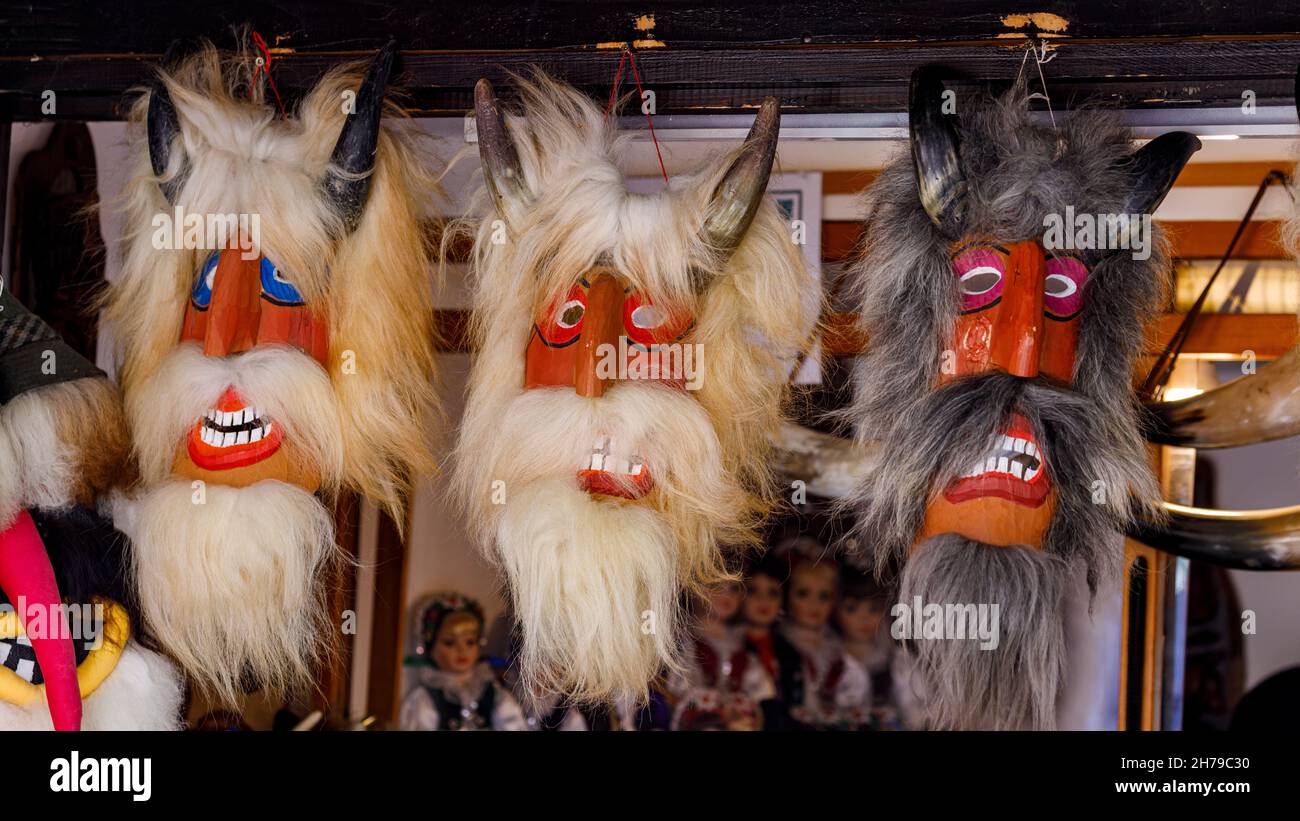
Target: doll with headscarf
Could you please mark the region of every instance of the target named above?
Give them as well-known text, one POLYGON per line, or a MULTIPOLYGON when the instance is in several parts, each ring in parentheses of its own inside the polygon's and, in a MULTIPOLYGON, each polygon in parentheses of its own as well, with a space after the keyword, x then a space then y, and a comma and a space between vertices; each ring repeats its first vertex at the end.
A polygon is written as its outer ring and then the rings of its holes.
POLYGON ((525 718, 516 699, 498 682, 495 670, 489 662, 480 658, 484 619, 482 609, 476 601, 456 593, 437 595, 421 614, 414 657, 407 663, 418 668, 417 685, 404 699, 400 714, 400 728, 404 730, 491 730, 514 731, 527 729, 525 718))
POLYGON ((839 563, 824 553, 823 547, 813 539, 799 538, 789 549, 791 573, 786 589, 786 616, 781 625, 781 633, 800 652, 804 675, 803 700, 789 706, 793 721, 809 729, 852 729, 867 723, 870 701, 870 682, 865 667, 845 652, 843 640, 829 625, 840 593, 839 563))

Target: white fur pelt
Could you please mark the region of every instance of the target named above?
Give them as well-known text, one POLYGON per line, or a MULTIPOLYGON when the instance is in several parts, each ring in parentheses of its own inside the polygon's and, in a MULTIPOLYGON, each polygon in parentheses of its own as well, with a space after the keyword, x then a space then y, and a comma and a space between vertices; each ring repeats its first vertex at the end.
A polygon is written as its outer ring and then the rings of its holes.
POLYGON ((298 692, 329 646, 322 584, 341 555, 335 543, 332 515, 315 496, 294 485, 268 480, 242 488, 212 485, 196 490, 187 479, 174 479, 146 488, 133 497, 117 499, 114 512, 115 525, 131 539, 131 564, 141 610, 152 633, 204 693, 235 704, 248 682, 255 682, 272 693, 298 692))
POLYGON ((628 139, 593 101, 571 87, 541 75, 514 79, 524 117, 507 119, 531 196, 497 213, 485 192, 476 200, 475 219, 454 224, 444 236, 444 249, 456 234, 474 234, 471 331, 477 351, 455 457, 455 487, 478 545, 505 570, 524 637, 519 676, 534 696, 562 694, 577 701, 629 703, 645 697, 651 679, 679 662, 682 596, 727 576, 726 548, 757 542, 757 526, 772 501, 768 438, 779 427, 787 366, 808 343, 821 301, 818 289, 776 204, 764 201, 741 244, 729 255, 719 254, 701 234, 716 188, 736 155, 731 152, 693 174, 676 176, 667 192, 651 195, 630 193, 618 164, 628 139), (584 399, 567 388, 524 390, 525 351, 538 313, 595 266, 604 266, 669 314, 687 313, 696 323, 680 342, 703 346, 703 386, 689 394, 646 382, 616 382, 598 399, 584 399), (576 472, 587 465, 597 436, 608 436, 621 456, 641 456, 657 486, 636 502, 590 497, 579 489, 576 472), (493 238, 498 215, 509 225, 506 243, 493 238))
MULTIPOLYGON (((174 103, 183 134, 174 142, 164 180, 179 179, 174 204, 186 215, 256 215, 261 219, 258 252, 276 264, 328 328, 329 349, 323 368, 335 408, 325 410, 320 378, 312 377, 311 410, 338 424, 329 443, 299 442, 299 454, 323 460, 314 466, 330 486, 343 485, 379 503, 401 527, 405 521, 405 501, 416 479, 435 470, 432 445, 438 417, 435 383, 429 226, 436 190, 437 156, 426 134, 390 103, 381 125, 369 193, 359 224, 349 232, 322 186, 347 112, 340 102, 358 91, 361 65, 331 69, 287 116, 280 116, 257 78, 252 43, 245 40, 238 51, 224 54, 208 43, 161 75, 174 103)), ((148 385, 176 346, 196 274, 212 249, 157 248, 155 218, 174 214, 152 169, 144 125, 149 95, 144 93, 133 107, 128 137, 134 166, 125 193, 121 272, 106 294, 104 317, 118 343, 120 383, 127 405, 140 409, 142 390, 170 400, 148 385)), ((146 467, 146 482, 154 481, 177 442, 135 442, 146 467)), ((179 396, 180 408, 165 404, 151 409, 161 427, 193 424, 191 396, 179 396)), ((231 357, 231 372, 239 372, 252 354, 231 357)), ((136 413, 132 432, 139 438, 143 419, 136 413)))
POLYGON ((103 378, 86 378, 28 390, 0 407, 0 531, 7 527, 20 508, 60 509, 85 498, 87 484, 95 485, 103 470, 102 460, 117 461, 123 457, 125 436, 114 388, 103 378))
MULTIPOLYGON (((176 731, 182 729, 182 705, 184 690, 180 676, 174 665, 162 656, 142 647, 134 641, 128 641, 113 671, 83 703, 82 730, 93 731, 143 730, 150 731, 176 731)), ((52 731, 53 727, 48 709, 43 699, 36 699, 28 704, 20 706, 0 701, 0 731, 52 731)))

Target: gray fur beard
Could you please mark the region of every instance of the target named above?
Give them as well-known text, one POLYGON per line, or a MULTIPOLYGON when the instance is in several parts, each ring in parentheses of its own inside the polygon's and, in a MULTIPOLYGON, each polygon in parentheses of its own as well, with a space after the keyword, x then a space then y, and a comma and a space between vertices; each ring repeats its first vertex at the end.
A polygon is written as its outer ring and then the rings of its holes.
POLYGON ((1138 426, 1129 414, 1116 418, 1088 396, 1042 379, 1024 379, 996 371, 960 379, 922 396, 880 443, 878 467, 859 490, 867 505, 859 511, 855 532, 858 542, 872 546, 875 569, 882 574, 892 559, 905 559, 921 527, 929 500, 988 454, 990 440, 1003 429, 1014 411, 1025 416, 1041 449, 1047 474, 1056 489, 1056 511, 1040 548, 1048 554, 1079 565, 1086 571, 1090 590, 1095 590, 1098 580, 1117 573, 1120 559, 1113 536, 1136 513, 1129 494, 1132 487, 1156 495, 1138 426))
POLYGON ((917 596, 926 603, 998 604, 999 608, 999 644, 996 649, 982 649, 978 640, 914 638, 903 645, 912 660, 929 726, 934 729, 983 730, 1055 730, 1057 693, 1065 677, 1065 637, 1062 610, 1069 569, 1066 561, 1030 547, 992 547, 953 534, 944 534, 922 542, 904 569, 899 600, 910 606, 917 596))

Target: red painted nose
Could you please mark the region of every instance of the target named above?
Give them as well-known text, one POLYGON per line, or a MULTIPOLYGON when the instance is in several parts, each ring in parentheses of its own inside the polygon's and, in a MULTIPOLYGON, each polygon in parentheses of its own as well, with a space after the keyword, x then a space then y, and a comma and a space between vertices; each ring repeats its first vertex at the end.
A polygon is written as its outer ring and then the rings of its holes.
POLYGON ((261 258, 244 259, 238 249, 221 250, 215 274, 204 341, 204 355, 212 357, 224 357, 252 349, 257 343, 261 306, 261 258))
POLYGON ((609 274, 602 273, 596 277, 588 291, 583 330, 574 362, 573 384, 578 395, 586 397, 601 397, 611 379, 603 377, 600 370, 602 358, 606 360, 605 370, 614 362, 609 345, 616 352, 622 329, 622 315, 624 292, 617 279, 609 274))
POLYGON ((1023 241, 1011 247, 998 316, 990 353, 990 364, 1015 376, 1030 378, 1038 375, 1043 327, 1045 261, 1043 252, 1036 241, 1023 241))

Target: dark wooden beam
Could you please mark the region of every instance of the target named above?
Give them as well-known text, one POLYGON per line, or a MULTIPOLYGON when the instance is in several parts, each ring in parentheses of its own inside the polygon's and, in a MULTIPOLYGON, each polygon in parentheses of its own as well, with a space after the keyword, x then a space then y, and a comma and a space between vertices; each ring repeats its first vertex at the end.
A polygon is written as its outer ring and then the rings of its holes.
POLYGON ((1033 34, 1065 40, 1135 38, 1253 37, 1300 33, 1300 3, 1290 0, 1252 4, 1249 10, 1233 0, 1195 0, 1179 3, 1139 3, 1128 0, 1075 0, 1069 3, 1027 4, 1018 0, 820 0, 795 4, 780 0, 588 2, 584 0, 496 0, 474 3, 439 0, 371 0, 327 4, 305 0, 228 0, 179 6, 170 0, 121 0, 111 3, 86 3, 81 0, 40 0, 0 11, 0 55, 23 56, 86 53, 161 53, 172 39, 200 34, 219 38, 233 26, 249 22, 273 45, 301 52, 375 49, 391 36, 426 50, 524 50, 590 48, 613 41, 655 42, 671 48, 731 48, 749 45, 880 45, 919 42, 996 41, 1033 34), (1026 13, 1047 6, 1051 12, 1026 13))
POLYGON ((1051 36, 1057 56, 1043 67, 1057 108, 1089 97, 1131 107, 1238 106, 1244 90, 1254 91, 1258 105, 1290 104, 1300 49, 1300 1, 1288 0, 1244 13, 1232 2, 1201 0, 1179 8, 1114 0, 1079 0, 1054 24, 1049 17, 1020 15, 1024 4, 981 2, 812 2, 793 7, 784 2, 670 3, 657 9, 628 3, 516 2, 455 5, 411 2, 320 4, 300 2, 200 4, 177 14, 174 5, 153 0, 132 0, 104 6, 45 0, 30 14, 0 18, 0 100, 7 96, 15 119, 42 119, 40 93, 52 89, 58 96, 58 118, 120 119, 125 91, 144 82, 171 39, 202 34, 227 47, 233 43, 232 26, 247 20, 275 47, 276 84, 291 97, 309 87, 323 71, 343 60, 365 56, 392 35, 404 50, 397 82, 409 88, 409 109, 418 116, 460 115, 470 108, 473 82, 487 75, 509 95, 508 73, 537 66, 601 97, 607 96, 622 41, 640 41, 638 62, 644 81, 655 89, 660 114, 735 111, 776 94, 789 112, 902 112, 909 72, 922 63, 939 61, 973 82, 1008 81, 1018 73, 1027 36, 1051 36))
POLYGON ((405 621, 406 547, 397 526, 386 513, 381 512, 379 518, 375 564, 370 653, 367 680, 367 715, 378 717, 381 729, 397 719, 400 702, 400 672, 406 636, 405 621))

